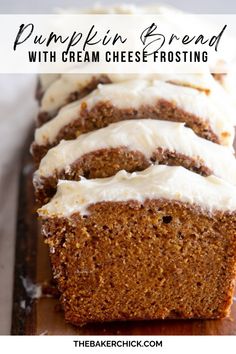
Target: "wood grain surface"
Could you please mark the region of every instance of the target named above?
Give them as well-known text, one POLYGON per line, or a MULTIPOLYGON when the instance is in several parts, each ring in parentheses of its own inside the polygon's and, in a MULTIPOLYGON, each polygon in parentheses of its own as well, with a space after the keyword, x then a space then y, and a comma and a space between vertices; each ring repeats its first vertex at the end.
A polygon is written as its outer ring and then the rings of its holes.
POLYGON ((32 175, 34 168, 31 157, 28 151, 32 136, 30 136, 25 147, 22 158, 22 166, 19 187, 19 195, 15 268, 13 309, 12 318, 12 334, 32 335, 36 334, 55 335, 63 334, 68 335, 165 335, 231 335, 236 334, 236 301, 233 302, 230 318, 222 320, 179 320, 116 322, 100 324, 92 324, 77 328, 69 324, 65 323, 62 311, 57 298, 45 294, 36 300, 34 297, 35 284, 42 285, 49 284, 51 280, 51 273, 47 247, 43 242, 40 232, 40 226, 36 214, 36 207, 34 203, 32 180, 32 175))

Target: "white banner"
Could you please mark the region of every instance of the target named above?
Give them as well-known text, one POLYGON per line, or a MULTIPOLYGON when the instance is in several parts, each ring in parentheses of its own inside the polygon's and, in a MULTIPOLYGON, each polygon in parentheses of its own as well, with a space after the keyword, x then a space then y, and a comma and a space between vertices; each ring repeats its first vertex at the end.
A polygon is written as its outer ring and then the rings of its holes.
POLYGON ((0 73, 65 73, 69 71, 79 73, 199 73, 210 69, 213 72, 226 72, 228 65, 234 64, 236 57, 236 48, 235 44, 236 32, 236 15, 189 15, 177 13, 165 15, 71 15, 20 15, 0 15, 0 41, 1 45, 0 68, 0 73))
POLYGON ((66 354, 77 353, 107 353, 111 354, 122 353, 134 353, 139 354, 148 353, 177 354, 193 354, 208 353, 221 354, 225 352, 233 352, 236 345, 236 336, 5 336, 1 338, 1 354, 11 353, 38 354, 47 353, 66 354))

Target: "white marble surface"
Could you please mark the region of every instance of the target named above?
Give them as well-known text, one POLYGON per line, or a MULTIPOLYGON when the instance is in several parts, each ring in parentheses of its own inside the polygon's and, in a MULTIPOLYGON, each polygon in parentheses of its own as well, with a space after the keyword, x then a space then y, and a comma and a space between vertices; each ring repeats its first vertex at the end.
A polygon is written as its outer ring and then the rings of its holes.
MULTIPOLYGON (((12 286, 13 276, 14 254, 15 227, 17 204, 18 180, 21 150, 27 134, 27 130, 32 120, 36 113, 36 103, 33 97, 35 86, 35 77, 28 75, 0 75, 0 185, 0 199, 1 203, 0 214, 0 316, 0 334, 9 334, 11 323, 12 286)), ((61 7, 66 6, 73 7, 77 6, 86 7, 97 3, 90 0, 83 1, 73 0, 43 0, 39 1, 23 0, 19 1, 15 0, 0 0, 0 13, 45 13, 50 12, 56 7, 61 7)), ((219 1, 213 0, 168 0, 161 3, 167 3, 192 12, 204 13, 236 13, 236 0, 230 0, 219 1)), ((115 0, 106 0, 99 2, 105 4, 112 4, 123 3, 123 1, 115 0)), ((150 3, 144 0, 131 1, 137 4, 150 3)))

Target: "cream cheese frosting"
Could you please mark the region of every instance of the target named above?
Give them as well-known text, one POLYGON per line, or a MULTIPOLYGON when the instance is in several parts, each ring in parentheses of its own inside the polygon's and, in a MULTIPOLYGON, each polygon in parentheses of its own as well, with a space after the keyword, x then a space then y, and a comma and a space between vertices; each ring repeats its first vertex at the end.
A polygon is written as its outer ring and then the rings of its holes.
POLYGON ((158 147, 187 156, 194 159, 200 159, 202 163, 212 171, 216 176, 220 177, 233 184, 236 184, 236 159, 229 149, 223 146, 204 139, 196 135, 191 129, 184 126, 184 123, 179 123, 146 119, 140 119, 138 120, 130 120, 114 123, 105 128, 85 134, 80 135, 77 139, 68 141, 63 140, 55 147, 49 150, 40 163, 40 165, 34 176, 35 182, 42 177, 48 177, 58 171, 65 170, 69 170, 71 164, 86 154, 100 149, 115 148, 123 146, 132 151, 140 151, 149 161, 153 154, 158 147))
POLYGON ((130 80, 125 82, 112 84, 101 85, 89 95, 82 99, 74 102, 62 108, 59 112, 57 116, 36 130, 35 135, 35 142, 39 145, 45 145, 53 143, 61 128, 78 118, 82 105, 86 104, 88 110, 92 109, 98 102, 110 102, 115 108, 122 109, 130 108, 137 109, 142 106, 147 105, 151 106, 156 104, 158 100, 164 99, 179 108, 204 120, 209 121, 212 130, 219 138, 222 145, 232 146, 234 135, 234 131, 231 116, 227 116, 227 109, 223 115, 221 105, 217 106, 217 102, 213 102, 207 95, 194 89, 175 85, 158 80, 130 80))
MULTIPOLYGON (((49 86, 44 95, 41 102, 41 106, 40 110, 48 112, 54 112, 67 103, 67 99, 72 92, 78 92, 85 88, 93 80, 99 80, 100 76, 105 76, 101 74, 63 74, 49 86)), ((173 75, 167 74, 105 74, 105 75, 110 81, 115 83, 129 80, 140 79, 158 79, 164 81, 169 81, 175 83, 179 85, 187 86, 198 89, 208 91, 212 90, 212 81, 214 81, 210 74, 177 74, 173 75)))
POLYGON ((227 64, 225 72, 227 73, 225 74, 223 74, 220 81, 222 85, 228 94, 231 100, 235 110, 236 106, 236 60, 230 64, 227 64))
POLYGON ((169 200, 174 200, 189 203, 200 207, 209 212, 217 210, 234 212, 236 209, 236 187, 215 176, 203 177, 188 170, 182 167, 174 167, 159 165, 149 167, 149 168, 141 172, 128 173, 123 170, 119 172, 113 177, 100 179, 94 179, 88 180, 84 178, 80 181, 59 181, 56 195, 52 199, 49 203, 40 208, 38 212, 41 217, 68 216, 78 211, 81 215, 89 214, 88 206, 101 202, 110 201, 114 202, 134 200, 142 203, 147 199, 158 199, 163 198, 169 200))
POLYGON ((39 79, 42 91, 44 92, 45 91, 50 87, 52 83, 56 81, 56 80, 60 78, 61 75, 59 74, 40 74, 39 77, 39 79))

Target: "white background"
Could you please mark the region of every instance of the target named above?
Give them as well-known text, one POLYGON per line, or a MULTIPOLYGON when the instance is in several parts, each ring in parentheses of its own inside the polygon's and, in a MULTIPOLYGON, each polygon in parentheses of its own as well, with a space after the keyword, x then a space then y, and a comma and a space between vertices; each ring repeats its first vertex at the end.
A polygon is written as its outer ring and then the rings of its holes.
MULTIPOLYGON (((36 113, 36 105, 33 99, 35 80, 34 76, 12 75, 0 75, 0 149, 1 153, 0 162, 0 200, 1 204, 0 215, 0 317, 0 334, 9 334, 11 322, 12 284, 13 275, 14 253, 15 222, 18 181, 19 160, 21 149, 27 133, 27 129, 36 113)), ((89 0, 85 1, 67 0, 0 0, 0 13, 46 13, 50 12, 57 7, 87 7, 97 3, 89 0)), ((168 1, 161 1, 194 13, 236 13, 236 0, 170 0, 168 1)), ((114 0, 101 1, 102 4, 115 4, 124 2, 114 0)), ((137 4, 149 4, 149 1, 136 0, 131 2, 137 4)))

